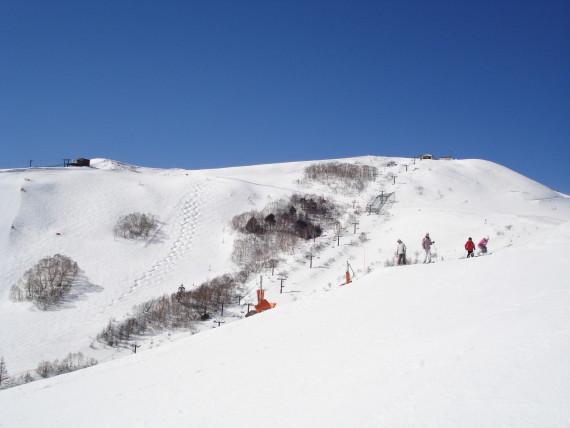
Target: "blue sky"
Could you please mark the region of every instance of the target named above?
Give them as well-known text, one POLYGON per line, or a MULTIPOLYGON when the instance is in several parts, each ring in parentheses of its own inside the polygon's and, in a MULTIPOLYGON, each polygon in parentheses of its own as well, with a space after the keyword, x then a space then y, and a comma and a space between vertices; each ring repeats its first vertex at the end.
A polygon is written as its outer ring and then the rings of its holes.
POLYGON ((1 0, 0 9, 0 168, 54 164, 65 158, 104 157, 142 166, 195 169, 370 155, 411 157, 426 152, 441 156, 487 159, 504 165, 557 190, 570 194, 570 0, 519 1, 215 1, 1 0))

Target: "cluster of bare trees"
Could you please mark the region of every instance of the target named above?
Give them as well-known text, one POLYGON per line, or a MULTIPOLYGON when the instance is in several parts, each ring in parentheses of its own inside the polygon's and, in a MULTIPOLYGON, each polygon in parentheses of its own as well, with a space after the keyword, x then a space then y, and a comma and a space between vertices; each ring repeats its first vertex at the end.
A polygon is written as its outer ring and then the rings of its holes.
POLYGON ((177 297, 183 305, 187 305, 199 311, 201 318, 207 316, 209 312, 218 310, 223 305, 231 303, 235 300, 237 293, 241 291, 240 284, 248 280, 249 274, 243 271, 234 275, 225 274, 203 283, 198 287, 192 290, 183 292, 179 289, 177 297))
POLYGON ((27 270, 19 281, 11 287, 11 299, 15 301, 23 301, 25 300, 34 302, 39 309, 45 310, 57 304, 66 297, 77 280, 81 271, 76 263, 70 258, 57 253, 54 257, 46 257, 41 260, 33 267, 27 270))
MULTIPOLYGON (((62 360, 55 360, 51 362, 47 361, 41 361, 36 368, 36 374, 43 378, 51 377, 89 367, 97 364, 97 360, 85 357, 80 351, 76 353, 70 353, 62 360)), ((9 376, 4 357, 0 357, 0 389, 5 389, 14 387, 37 380, 28 372, 16 377, 9 376)))
POLYGON ((150 233, 158 228, 158 220, 156 216, 152 214, 132 213, 119 218, 114 228, 114 232, 115 236, 130 239, 147 239, 150 233))
POLYGON ((273 262, 279 259, 279 253, 293 252, 297 244, 298 236, 291 234, 277 234, 255 235, 245 235, 235 239, 232 254, 232 261, 237 264, 244 266, 244 270, 254 273, 258 272, 265 267, 270 267, 273 262))
POLYGON ((209 312, 219 309, 221 305, 228 304, 233 301, 239 289, 239 284, 247 279, 248 274, 243 272, 233 275, 226 274, 205 282, 199 286, 187 291, 183 285, 179 287, 177 292, 147 301, 134 307, 132 315, 118 323, 110 321, 106 328, 97 336, 97 340, 110 346, 117 347, 127 346, 131 341, 151 332, 155 333, 166 330, 183 329, 193 330, 197 321, 207 318, 209 312))
POLYGON ((34 380, 32 376, 28 373, 15 377, 9 375, 5 361, 3 355, 0 359, 0 389, 6 389, 10 388, 30 382, 34 380))
POLYGON ((317 196, 310 197, 298 195, 293 195, 290 199, 274 202, 261 211, 251 211, 235 216, 232 220, 232 227, 242 234, 234 240, 234 247, 232 255, 233 261, 244 266, 252 272, 256 272, 265 267, 273 267, 280 254, 294 251, 299 239, 309 240, 319 237, 323 232, 323 227, 334 223, 340 212, 339 207, 335 204, 317 196))
POLYGON ((316 181, 327 185, 334 189, 341 190, 350 190, 363 191, 370 181, 374 181, 378 174, 378 169, 373 166, 334 162, 329 162, 325 163, 319 163, 308 166, 304 171, 304 181, 316 181))
POLYGON ((106 328, 97 336, 97 340, 113 347, 127 346, 130 341, 150 332, 158 332, 166 329, 185 328, 192 328, 194 323, 197 318, 197 313, 193 308, 182 305, 173 295, 165 295, 142 303, 134 307, 132 314, 120 322, 116 322, 110 321, 106 328))
POLYGON ((95 365, 97 364, 97 359, 85 357, 80 351, 76 353, 70 353, 62 360, 55 360, 51 362, 47 361, 41 361, 36 369, 36 373, 43 378, 45 378, 71 372, 95 365))

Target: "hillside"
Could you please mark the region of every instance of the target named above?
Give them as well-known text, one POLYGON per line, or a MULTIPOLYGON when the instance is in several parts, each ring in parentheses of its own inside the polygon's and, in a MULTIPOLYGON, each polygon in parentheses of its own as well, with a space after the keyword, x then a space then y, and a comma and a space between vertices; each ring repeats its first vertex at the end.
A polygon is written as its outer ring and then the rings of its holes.
POLYGON ((422 161, 400 158, 364 157, 337 161, 378 167, 379 175, 362 191, 334 190, 329 184, 303 181, 303 170, 314 162, 306 162, 196 171, 141 168, 103 159, 95 160, 92 168, 0 170, 0 258, 0 351, 11 375, 34 369, 41 360, 52 360, 79 351, 100 361, 98 366, 0 392, 0 426, 33 426, 51 408, 50 426, 88 425, 123 426, 128 423, 183 426, 189 419, 210 426, 257 426, 270 419, 274 425, 385 426, 493 426, 535 426, 538 419, 547 426, 566 426, 570 421, 570 408, 563 398, 570 387, 568 316, 570 277, 565 256, 570 248, 570 199, 505 167, 482 160, 422 161), (261 273, 268 298, 277 304, 276 309, 244 320, 245 304, 252 301, 260 276, 249 279, 241 304, 227 307, 222 328, 210 320, 197 325, 198 334, 183 330, 141 338, 139 353, 104 346, 94 338, 112 319, 119 320, 129 314, 133 306, 166 293, 174 293, 182 282, 188 288, 237 268, 230 258, 236 233, 229 224, 235 215, 262 208, 295 192, 321 196, 344 207, 340 240, 331 229, 282 258, 273 277, 269 268, 261 273), (10 302, 10 288, 38 259, 60 252, 76 260, 89 282, 73 300, 57 310, 39 311, 30 303, 10 302), (114 237, 112 230, 119 216, 134 212, 156 213, 161 223, 158 232, 147 240, 135 242, 114 237), (420 242, 427 231, 435 242, 435 264, 391 267, 397 238, 406 242, 409 257, 422 260, 420 242), (464 261, 463 245, 469 235, 476 241, 489 235, 492 255, 464 261), (395 197, 379 215, 366 213, 365 206, 381 193, 395 192, 395 197), (354 282, 341 288, 347 260, 355 271, 354 282), (321 246, 310 269, 305 255, 311 244, 321 246), (24 412, 32 401, 41 403, 32 414, 24 412), (281 295, 278 274, 288 275, 281 295), (81 397, 94 396, 94 408, 81 397), (68 397, 65 409, 58 404, 62 396, 68 397))

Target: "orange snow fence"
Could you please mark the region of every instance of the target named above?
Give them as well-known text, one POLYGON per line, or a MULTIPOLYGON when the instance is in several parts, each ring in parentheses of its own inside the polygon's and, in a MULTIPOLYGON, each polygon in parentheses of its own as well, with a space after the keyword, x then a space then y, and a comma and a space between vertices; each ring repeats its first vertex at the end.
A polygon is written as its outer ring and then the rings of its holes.
POLYGON ((277 303, 273 303, 269 302, 265 299, 264 298, 264 294, 265 290, 257 290, 257 294, 258 304, 254 306, 255 309, 257 313, 259 313, 265 310, 271 309, 275 307, 277 303))
POLYGON ((266 300, 267 299, 262 299, 258 304, 254 306, 255 309, 257 313, 259 313, 265 310, 271 309, 275 307, 276 305, 276 303, 271 303, 266 300))

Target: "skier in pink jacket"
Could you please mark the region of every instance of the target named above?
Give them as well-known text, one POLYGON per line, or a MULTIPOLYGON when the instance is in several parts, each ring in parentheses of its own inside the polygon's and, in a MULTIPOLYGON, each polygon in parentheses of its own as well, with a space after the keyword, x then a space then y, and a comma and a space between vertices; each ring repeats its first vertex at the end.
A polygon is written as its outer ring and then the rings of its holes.
POLYGON ((478 254, 479 255, 486 254, 487 252, 487 246, 489 239, 488 235, 487 237, 484 237, 478 244, 478 249, 479 247, 478 254))
POLYGON ((425 251, 424 263, 431 263, 431 244, 435 243, 435 241, 432 241, 429 235, 429 233, 426 233, 426 234, 422 241, 422 247, 425 251))

